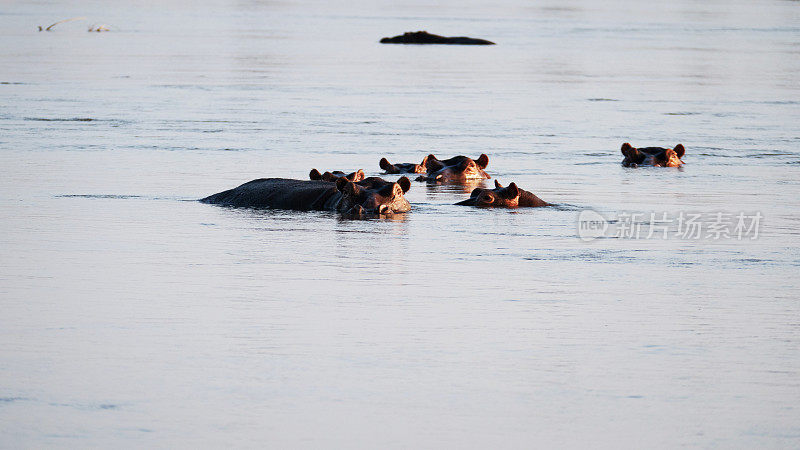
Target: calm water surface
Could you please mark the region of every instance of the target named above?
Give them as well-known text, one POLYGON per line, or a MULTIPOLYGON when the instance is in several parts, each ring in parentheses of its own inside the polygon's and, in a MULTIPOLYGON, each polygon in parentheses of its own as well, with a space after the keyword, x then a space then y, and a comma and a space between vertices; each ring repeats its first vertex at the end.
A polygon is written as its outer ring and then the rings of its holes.
POLYGON ((800 230, 800 3, 793 1, 566 2, 493 2, 203 2, 87 2, 79 7, 64 1, 10 2, 0 12, 0 447, 329 447, 412 448, 649 447, 796 448, 800 445, 800 230), (414 183, 408 195, 414 210, 391 220, 348 221, 332 213, 236 210, 200 204, 193 200, 263 176, 305 178, 310 168, 377 171, 379 158, 416 162, 431 151, 440 156, 489 154, 489 173, 504 184, 512 181, 560 207, 520 211, 482 211, 453 205, 471 190, 414 183), (578 214, 587 208, 613 218, 624 212, 762 214, 758 239, 578 239, 578 214), (622 169, 619 146, 628 140, 635 146, 687 146, 684 169, 622 169), (446 35, 467 35, 496 41, 493 47, 381 46, 377 39, 419 29, 446 35), (39 34, 35 27, 76 15, 87 17, 39 34), (111 25, 109 33, 86 33, 92 22, 111 25))

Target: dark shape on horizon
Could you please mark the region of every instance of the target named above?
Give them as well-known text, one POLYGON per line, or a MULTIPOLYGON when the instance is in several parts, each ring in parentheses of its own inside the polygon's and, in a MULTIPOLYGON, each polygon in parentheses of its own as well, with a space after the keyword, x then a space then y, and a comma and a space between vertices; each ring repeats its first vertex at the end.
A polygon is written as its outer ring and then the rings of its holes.
MULTIPOLYGON (((54 27, 63 23, 81 20, 87 20, 87 17, 71 17, 73 18, 64 19, 56 22, 46 27, 40 26, 42 25, 37 26, 38 31, 51 31, 54 27)), ((88 32, 101 32, 110 31, 110 27, 106 24, 94 24, 88 27, 88 32)))
POLYGON ((228 190, 203 198, 201 202, 224 206, 254 208, 268 208, 307 211, 337 211, 351 216, 362 217, 369 215, 388 215, 410 211, 410 205, 403 194, 410 189, 410 180, 404 176, 396 182, 390 182, 377 177, 370 177, 358 182, 353 182, 342 176, 334 182, 317 180, 311 181, 277 178, 257 179, 228 190))
POLYGON ((416 32, 407 32, 402 35, 391 37, 385 37, 380 40, 380 43, 387 44, 439 44, 462 45, 496 45, 495 43, 487 40, 467 37, 446 37, 428 33, 427 31, 418 31, 416 32))
POLYGON ((685 147, 681 144, 676 145, 673 149, 657 147, 635 148, 628 143, 624 143, 621 148, 621 152, 625 156, 621 164, 625 167, 651 166, 658 167, 680 167, 684 164, 681 159, 685 153, 685 147))
POLYGON ((477 188, 473 190, 469 199, 456 203, 456 205, 483 207, 500 207, 504 208, 535 207, 551 206, 551 204, 544 201, 532 193, 521 189, 513 182, 504 188, 499 182, 495 180, 495 189, 477 188))

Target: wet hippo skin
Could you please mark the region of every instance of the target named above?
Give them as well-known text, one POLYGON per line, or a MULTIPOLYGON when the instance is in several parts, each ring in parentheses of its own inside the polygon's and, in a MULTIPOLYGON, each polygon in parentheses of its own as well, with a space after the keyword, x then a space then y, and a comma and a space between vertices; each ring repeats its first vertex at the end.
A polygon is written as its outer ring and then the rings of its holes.
POLYGON ((203 198, 201 202, 224 206, 258 208, 269 208, 308 211, 309 210, 324 210, 335 211, 358 216, 369 214, 390 214, 410 211, 410 205, 403 194, 410 189, 410 180, 404 176, 397 182, 391 182, 375 177, 366 178, 358 182, 353 182, 342 176, 334 182, 319 180, 310 181, 278 178, 257 179, 228 190, 203 198))
POLYGON ((495 181, 495 189, 491 189, 477 188, 473 190, 469 199, 456 203, 456 205, 483 207, 498 207, 507 208, 530 207, 537 207, 550 206, 551 204, 544 201, 532 193, 521 189, 514 183, 509 184, 507 187, 503 187, 499 182, 495 181))
POLYGON ((425 31, 418 31, 416 32, 407 32, 402 35, 391 37, 385 37, 380 40, 380 43, 387 44, 439 44, 462 45, 495 45, 495 43, 487 40, 467 37, 446 37, 429 33, 425 31))
POLYGON ((624 143, 621 148, 621 152, 625 156, 621 164, 626 167, 650 166, 661 167, 679 167, 684 164, 681 159, 685 153, 685 147, 681 144, 676 145, 673 149, 657 147, 635 148, 628 143, 624 143))

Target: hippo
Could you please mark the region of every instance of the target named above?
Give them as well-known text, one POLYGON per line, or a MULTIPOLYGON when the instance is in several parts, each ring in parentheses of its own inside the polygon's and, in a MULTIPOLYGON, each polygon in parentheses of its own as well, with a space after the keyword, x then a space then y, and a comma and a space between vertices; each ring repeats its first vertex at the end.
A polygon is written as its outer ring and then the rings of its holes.
POLYGON ((657 147, 635 148, 628 143, 624 143, 621 148, 621 151, 624 156, 622 163, 623 167, 637 167, 641 165, 660 167, 679 167, 684 164, 681 159, 685 152, 685 147, 681 144, 676 145, 673 149, 657 147))
POLYGON ((472 180, 490 179, 491 177, 484 170, 488 165, 488 156, 482 153, 479 158, 475 160, 465 156, 457 156, 444 160, 440 160, 433 155, 428 155, 426 167, 428 174, 417 177, 416 181, 429 181, 451 183, 461 183, 472 180))
POLYGON ((314 180, 335 181, 339 178, 346 178, 351 181, 356 182, 364 180, 365 174, 361 168, 357 171, 346 175, 343 171, 337 171, 320 173, 317 169, 312 169, 309 174, 310 180, 314 180))
POLYGON ((384 37, 379 42, 383 44, 440 44, 463 45, 496 45, 495 43, 487 40, 467 37, 446 37, 428 33, 427 31, 419 31, 415 32, 406 32, 402 35, 391 37, 384 37))
POLYGON ((421 162, 420 164, 410 163, 403 163, 391 164, 386 158, 382 158, 379 162, 379 167, 389 174, 410 173, 418 173, 423 174, 427 172, 427 163, 429 156, 426 156, 421 162))
POLYGON ((456 203, 456 205, 484 207, 501 207, 506 208, 551 206, 551 204, 544 201, 532 193, 521 189, 513 182, 504 188, 499 182, 495 180, 495 189, 489 189, 477 188, 473 190, 469 199, 456 203))
POLYGON ((257 179, 228 190, 203 198, 201 202, 223 206, 258 208, 269 208, 307 211, 311 210, 326 211, 336 211, 349 215, 360 217, 373 214, 386 215, 410 211, 410 205, 403 194, 410 189, 410 180, 406 177, 402 177, 396 182, 390 182, 377 177, 370 177, 357 182, 351 181, 345 177, 339 177, 336 181, 312 180, 303 180, 276 178, 257 179))

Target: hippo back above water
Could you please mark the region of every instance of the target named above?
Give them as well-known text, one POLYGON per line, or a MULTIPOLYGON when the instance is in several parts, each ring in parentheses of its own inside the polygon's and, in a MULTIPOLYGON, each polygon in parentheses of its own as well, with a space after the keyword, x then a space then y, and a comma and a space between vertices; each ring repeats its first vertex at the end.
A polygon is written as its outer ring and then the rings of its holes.
POLYGON ((673 149, 657 147, 635 148, 628 143, 624 143, 621 148, 621 153, 625 156, 621 164, 626 167, 650 166, 659 167, 679 167, 684 164, 681 159, 685 153, 685 147, 681 144, 676 145, 673 149))
POLYGON ((429 33, 425 31, 418 31, 416 32, 407 32, 402 35, 391 37, 385 37, 380 40, 380 43, 387 44, 439 44, 462 45, 495 45, 495 43, 487 40, 467 37, 446 37, 429 33))
POLYGON ((319 180, 311 181, 277 178, 257 179, 232 189, 215 194, 200 200, 202 202, 224 206, 258 208, 269 208, 306 211, 313 210, 329 210, 357 216, 372 214, 384 215, 410 211, 410 205, 403 194, 410 189, 410 181, 405 176, 396 182, 390 182, 374 176, 355 183, 342 176, 334 182, 319 180))

